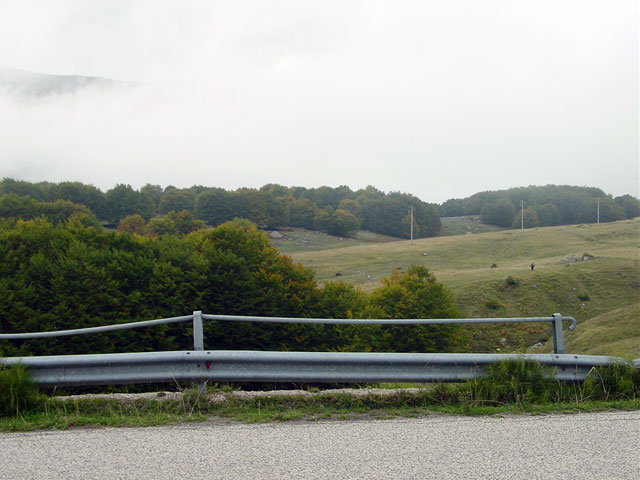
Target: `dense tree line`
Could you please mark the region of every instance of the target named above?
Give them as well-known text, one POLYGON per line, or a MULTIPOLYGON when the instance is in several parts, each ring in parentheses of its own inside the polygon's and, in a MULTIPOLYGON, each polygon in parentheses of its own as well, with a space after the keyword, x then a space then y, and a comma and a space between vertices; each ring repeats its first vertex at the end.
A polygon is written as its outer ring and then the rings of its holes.
MULTIPOLYGON (((304 317, 363 318, 437 318, 458 316, 451 295, 424 267, 413 267, 404 275, 392 274, 379 289, 368 295, 353 286, 338 282, 318 286, 311 270, 295 264, 271 246, 268 237, 247 220, 235 220, 212 229, 200 230, 184 235, 167 234, 153 237, 106 230, 100 225, 83 225, 81 216, 71 215, 68 220, 55 223, 39 218, 32 220, 4 220, 0 222, 0 332, 19 332, 57 330, 184 315, 196 310, 222 314, 304 317)), ((458 330, 452 326, 412 327, 346 326, 205 322, 206 348, 217 349, 384 351, 453 351, 462 347, 458 330)), ((0 356, 192 349, 192 340, 185 325, 174 324, 105 334, 23 341, 4 341, 0 343, 0 356)))
POLYGON ((640 216, 640 200, 630 195, 624 195, 613 198, 598 188, 548 185, 541 187, 522 187, 505 190, 480 192, 463 199, 450 199, 439 206, 439 212, 442 217, 472 215, 479 215, 484 223, 507 227, 521 225, 521 202, 524 202, 524 227, 547 226, 596 222, 599 208, 600 222, 609 222, 640 216))
POLYGON ((259 189, 242 188, 235 191, 197 185, 186 189, 148 184, 137 190, 128 185, 120 184, 104 193, 95 187, 75 182, 47 183, 32 183, 5 178, 0 184, 0 196, 11 195, 30 198, 35 201, 49 203, 62 200, 86 207, 100 220, 114 225, 130 216, 138 216, 148 222, 157 217, 165 216, 172 212, 187 212, 210 226, 216 226, 236 218, 245 218, 262 228, 272 228, 289 226, 320 230, 337 236, 349 236, 361 228, 379 233, 402 238, 408 238, 411 230, 409 207, 414 206, 414 234, 416 238, 433 236, 439 233, 441 226, 437 208, 411 195, 395 192, 386 193, 371 187, 353 192, 348 186, 311 188, 289 187, 273 184, 266 185, 259 189))

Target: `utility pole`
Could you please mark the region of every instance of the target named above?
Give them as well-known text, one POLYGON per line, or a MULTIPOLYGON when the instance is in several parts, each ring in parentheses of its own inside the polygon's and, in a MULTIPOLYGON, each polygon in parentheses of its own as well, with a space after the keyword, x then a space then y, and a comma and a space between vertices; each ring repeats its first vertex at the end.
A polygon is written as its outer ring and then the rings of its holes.
POLYGON ((413 230, 414 206, 412 205, 410 205, 409 211, 410 215, 410 219, 411 223, 410 228, 410 234, 411 242, 413 242, 413 230))
POLYGON ((597 198, 597 224, 599 224, 600 216, 600 200, 601 199, 597 198))
POLYGON ((521 229, 525 228, 524 227, 524 202, 525 201, 521 200, 521 229))

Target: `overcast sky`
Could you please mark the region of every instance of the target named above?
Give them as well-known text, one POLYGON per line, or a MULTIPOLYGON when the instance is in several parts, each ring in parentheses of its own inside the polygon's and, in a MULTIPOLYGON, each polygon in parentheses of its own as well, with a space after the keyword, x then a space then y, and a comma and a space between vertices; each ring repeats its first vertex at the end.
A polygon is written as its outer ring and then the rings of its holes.
POLYGON ((140 82, 136 88, 96 90, 36 99, 0 96, 0 176, 36 181, 78 180, 106 190, 121 182, 137 188, 147 183, 183 187, 200 184, 231 189, 275 183, 291 186, 349 185, 353 190, 371 184, 385 191, 406 191, 432 203, 481 191, 529 185, 561 184, 598 186, 608 193, 639 195, 638 120, 638 2, 629 0, 527 0, 318 1, 0 0, 0 65, 48 74, 77 74, 140 82))

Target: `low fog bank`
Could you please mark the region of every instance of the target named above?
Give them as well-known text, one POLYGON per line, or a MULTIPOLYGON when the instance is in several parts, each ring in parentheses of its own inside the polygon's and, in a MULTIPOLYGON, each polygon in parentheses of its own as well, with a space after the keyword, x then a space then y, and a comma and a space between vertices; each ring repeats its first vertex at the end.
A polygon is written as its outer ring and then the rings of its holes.
POLYGON ((382 96, 380 91, 345 88, 330 90, 324 84, 306 85, 294 79, 262 77, 259 88, 252 88, 248 81, 220 82, 213 78, 197 78, 161 84, 103 81, 77 81, 78 77, 66 77, 71 84, 35 94, 27 89, 0 87, 0 160, 0 176, 33 181, 54 181, 75 180, 95 185, 105 191, 122 182, 137 188, 148 183, 183 187, 198 184, 234 189, 241 187, 258 187, 268 183, 313 186, 345 184, 356 190, 370 184, 387 191, 396 190, 412 193, 428 202, 442 202, 448 198, 466 196, 481 190, 547 183, 597 186, 614 195, 638 194, 637 175, 637 146, 615 140, 629 133, 617 131, 595 132, 600 127, 584 118, 562 130, 544 124, 541 118, 518 116, 515 123, 511 111, 488 115, 490 99, 475 98, 473 109, 457 100, 432 101, 429 109, 421 108, 413 90, 398 91, 392 96, 382 96), (611 176, 612 163, 627 175, 611 176), (576 136, 580 141, 566 142, 569 135, 576 136))

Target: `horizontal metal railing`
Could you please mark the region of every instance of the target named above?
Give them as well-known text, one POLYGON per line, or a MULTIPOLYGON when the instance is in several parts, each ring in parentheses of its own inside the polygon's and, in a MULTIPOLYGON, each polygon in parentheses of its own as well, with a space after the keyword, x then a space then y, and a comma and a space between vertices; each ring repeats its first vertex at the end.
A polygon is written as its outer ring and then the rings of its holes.
POLYGON ((552 323, 553 327, 552 331, 554 344, 554 353, 564 354, 563 322, 569 322, 569 330, 574 330, 576 326, 576 318, 563 316, 557 313, 547 317, 482 318, 442 319, 335 319, 279 317, 245 316, 204 314, 200 311, 196 311, 191 315, 151 320, 77 329, 44 332, 22 333, 0 333, 0 340, 20 340, 77 335, 97 333, 153 326, 164 324, 193 321, 194 333, 194 350, 203 350, 202 320, 246 322, 279 323, 336 324, 369 325, 373 324, 382 325, 428 325, 498 323, 552 323))

